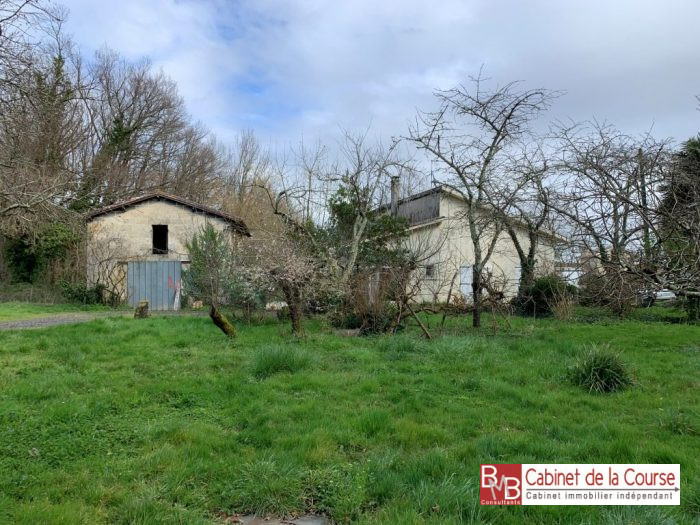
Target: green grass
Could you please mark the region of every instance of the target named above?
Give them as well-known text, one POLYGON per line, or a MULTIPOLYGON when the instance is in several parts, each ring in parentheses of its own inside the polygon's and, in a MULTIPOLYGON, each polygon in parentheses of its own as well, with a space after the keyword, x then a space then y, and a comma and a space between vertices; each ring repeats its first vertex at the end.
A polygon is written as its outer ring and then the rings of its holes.
POLYGON ((309 511, 324 512, 339 522, 406 524, 511 523, 696 523, 700 518, 699 412, 700 326, 635 321, 563 324, 554 320, 515 319, 511 328, 494 335, 471 335, 465 318, 448 320, 450 334, 425 342, 411 330, 397 339, 339 337, 316 321, 307 323, 307 337, 299 342, 288 337, 288 325, 240 326, 240 337, 231 344, 206 318, 109 318, 83 324, 28 331, 0 332, 0 523, 41 524, 66 523, 220 523, 238 511, 293 515, 309 511), (481 507, 478 503, 478 468, 483 463, 680 463, 682 507, 481 507), (634 385, 615 394, 591 394, 571 383, 567 374, 585 345, 607 343, 634 372, 634 385))
POLYGON ((6 302, 0 304, 0 322, 24 320, 63 314, 71 313, 101 311, 109 310, 107 306, 97 305, 54 304, 38 304, 18 302, 6 302))
POLYGON ((307 353, 297 348, 291 348, 278 345, 265 346, 257 350, 253 359, 252 374, 259 379, 264 379, 272 375, 280 373, 293 373, 307 367, 311 361, 307 353))
MULTIPOLYGON (((674 302, 670 302, 667 304, 660 304, 650 307, 634 309, 629 315, 629 319, 646 322, 653 322, 682 323, 686 322, 687 316, 686 311, 674 302)), ((577 306, 575 316, 578 321, 586 322, 594 322, 619 321, 618 317, 613 313, 606 309, 577 306)))

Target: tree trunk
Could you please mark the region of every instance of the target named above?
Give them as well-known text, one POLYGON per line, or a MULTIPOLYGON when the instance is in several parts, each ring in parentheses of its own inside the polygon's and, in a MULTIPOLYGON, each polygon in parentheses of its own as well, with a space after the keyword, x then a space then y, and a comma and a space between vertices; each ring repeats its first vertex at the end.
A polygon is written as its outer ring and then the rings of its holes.
POLYGON ((455 281, 458 275, 458 272, 454 272, 449 289, 445 306, 442 317, 440 330, 443 330, 444 326, 452 295, 452 293, 455 281))
POLYGON ((535 262, 532 258, 528 258, 521 261, 521 273, 518 290, 518 297, 523 298, 527 291, 529 287, 533 284, 534 280, 535 270, 535 262))
POLYGON ((134 317, 137 318, 145 318, 149 317, 149 302, 146 300, 140 300, 135 310, 134 317))
POLYGON ((472 286, 473 296, 473 319, 472 326, 475 328, 481 328, 481 297, 482 293, 481 276, 481 272, 476 270, 476 267, 473 272, 472 286))
POLYGON ((290 317, 292 330, 293 334, 298 336, 302 335, 302 325, 301 321, 302 317, 301 306, 298 302, 293 302, 289 304, 290 317))
POLYGON ((211 306, 209 314, 211 319, 218 328, 223 331, 225 335, 232 338, 237 336, 236 330, 234 325, 227 319, 225 315, 220 312, 216 306, 212 305, 211 306))
POLYGON ((427 339, 432 339, 432 337, 428 329, 425 325, 420 319, 416 313, 408 303, 406 303, 406 305, 408 309, 419 325, 424 334, 427 339))
POLYGON ((298 288, 292 284, 286 284, 282 286, 282 290, 289 309, 289 313, 291 322, 292 333, 297 336, 302 336, 302 320, 303 312, 301 292, 298 288))

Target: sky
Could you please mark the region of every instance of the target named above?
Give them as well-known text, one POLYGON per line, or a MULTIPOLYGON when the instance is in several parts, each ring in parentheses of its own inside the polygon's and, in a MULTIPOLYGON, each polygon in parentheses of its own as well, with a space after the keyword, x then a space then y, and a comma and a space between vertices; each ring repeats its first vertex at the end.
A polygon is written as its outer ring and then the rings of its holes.
POLYGON ((443 0, 439 1, 395 0, 295 1, 249 0, 58 0, 69 9, 66 29, 86 55, 106 46, 135 61, 145 56, 176 81, 190 113, 224 141, 233 140, 240 131, 251 129, 265 142, 283 147, 303 141, 328 141, 342 130, 365 130, 382 139, 405 135, 408 124, 418 109, 435 109, 434 90, 450 88, 478 73, 481 66, 494 85, 520 80, 524 88, 544 88, 565 91, 545 117, 550 120, 597 120, 610 122, 629 134, 651 131, 656 137, 683 140, 700 132, 700 113, 695 95, 700 95, 700 2, 696 0, 497 0, 443 0))

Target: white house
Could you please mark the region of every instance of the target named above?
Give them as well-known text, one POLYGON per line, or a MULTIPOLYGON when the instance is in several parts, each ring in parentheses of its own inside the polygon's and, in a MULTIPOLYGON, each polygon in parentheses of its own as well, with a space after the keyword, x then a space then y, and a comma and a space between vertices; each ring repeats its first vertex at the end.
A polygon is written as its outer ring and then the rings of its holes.
MULTIPOLYGON (((446 301, 451 285, 453 296, 459 292, 468 301, 471 295, 472 271, 474 260, 473 246, 469 230, 464 218, 466 203, 460 194, 444 186, 439 186, 394 202, 395 214, 409 221, 409 244, 426 247, 425 251, 429 256, 424 265, 419 300, 430 301, 446 301)), ((504 230, 498 238, 495 250, 486 267, 494 280, 503 284, 506 296, 515 296, 520 278, 521 263, 511 238, 504 230)), ((541 275, 557 271, 557 247, 566 240, 546 232, 541 235, 537 254, 536 273, 541 275)), ((515 229, 522 247, 526 249, 530 246, 525 227, 515 223, 515 229)), ((488 241, 492 236, 486 235, 488 241)))

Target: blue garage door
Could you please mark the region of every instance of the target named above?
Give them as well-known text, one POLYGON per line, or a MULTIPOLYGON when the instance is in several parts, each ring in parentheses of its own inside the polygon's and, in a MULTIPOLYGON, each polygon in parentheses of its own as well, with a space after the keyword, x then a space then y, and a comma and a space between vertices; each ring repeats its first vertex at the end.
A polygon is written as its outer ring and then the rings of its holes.
POLYGON ((149 308, 153 310, 178 310, 180 306, 181 261, 136 261, 128 263, 127 274, 128 304, 134 308, 142 300, 149 300, 149 308))

